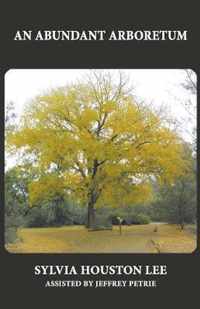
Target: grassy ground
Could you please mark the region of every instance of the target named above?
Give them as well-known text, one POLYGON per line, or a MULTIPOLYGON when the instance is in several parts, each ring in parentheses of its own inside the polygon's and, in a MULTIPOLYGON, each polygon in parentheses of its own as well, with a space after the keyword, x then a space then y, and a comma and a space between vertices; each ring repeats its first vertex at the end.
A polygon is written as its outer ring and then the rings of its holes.
POLYGON ((145 225, 122 226, 122 235, 119 235, 119 229, 116 225, 112 231, 98 231, 88 232, 86 228, 82 226, 67 226, 55 228, 26 228, 18 230, 18 236, 20 240, 16 243, 7 245, 6 249, 12 253, 88 253, 154 253, 158 252, 191 253, 196 247, 196 241, 194 233, 187 229, 181 232, 180 228, 175 225, 161 224, 158 225, 158 231, 154 233, 155 224, 145 225))

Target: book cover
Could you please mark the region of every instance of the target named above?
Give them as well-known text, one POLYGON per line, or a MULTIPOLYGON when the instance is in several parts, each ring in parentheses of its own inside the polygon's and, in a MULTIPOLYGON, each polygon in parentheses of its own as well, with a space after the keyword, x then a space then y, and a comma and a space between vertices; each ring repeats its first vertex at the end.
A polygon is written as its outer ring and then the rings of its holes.
POLYGON ((143 6, 143 10, 122 8, 96 8, 96 16, 82 4, 74 10, 57 7, 14 7, 3 10, 5 19, 1 21, 1 134, 2 148, 0 248, 0 270, 1 302, 5 307, 18 306, 24 308, 30 306, 95 306, 99 303, 137 306, 143 307, 149 305, 160 308, 163 304, 171 308, 177 302, 179 306, 193 306, 198 297, 200 252, 199 242, 198 163, 199 41, 198 31, 199 27, 194 8, 166 7, 160 11, 143 6))

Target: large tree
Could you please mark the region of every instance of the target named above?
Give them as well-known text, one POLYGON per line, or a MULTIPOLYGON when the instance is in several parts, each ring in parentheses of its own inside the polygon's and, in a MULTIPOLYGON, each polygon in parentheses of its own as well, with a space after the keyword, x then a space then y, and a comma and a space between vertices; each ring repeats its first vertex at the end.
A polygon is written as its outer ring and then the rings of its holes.
POLYGON ((149 199, 151 195, 150 185, 152 177, 164 181, 172 181, 183 172, 184 163, 181 158, 182 142, 175 132, 171 131, 156 114, 148 108, 136 103, 133 97, 127 90, 126 82, 123 76, 119 73, 119 81, 114 80, 110 74, 95 72, 85 81, 50 91, 46 94, 37 97, 26 107, 19 126, 8 138, 9 149, 15 153, 18 149, 27 158, 32 161, 33 166, 38 169, 38 175, 29 186, 30 204, 36 204, 47 189, 54 194, 67 194, 88 207, 88 227, 91 227, 94 221, 94 214, 95 208, 104 205, 122 206, 149 199))

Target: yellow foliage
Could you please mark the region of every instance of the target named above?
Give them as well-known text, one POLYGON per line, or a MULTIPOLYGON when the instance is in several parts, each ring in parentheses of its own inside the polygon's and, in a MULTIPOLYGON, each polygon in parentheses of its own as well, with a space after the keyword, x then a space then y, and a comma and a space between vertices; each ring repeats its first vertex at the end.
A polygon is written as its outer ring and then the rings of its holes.
POLYGON ((46 191, 51 195, 67 190, 86 203, 91 190, 98 196, 96 206, 104 204, 118 205, 120 201, 124 204, 139 202, 151 198, 150 180, 153 176, 162 181, 167 181, 171 182, 182 174, 185 168, 185 163, 182 157, 182 143, 178 136, 163 125, 159 117, 147 108, 139 108, 131 96, 118 95, 114 97, 110 84, 106 91, 103 87, 97 87, 95 92, 92 86, 86 83, 54 90, 36 98, 27 106, 18 130, 8 135, 8 143, 10 151, 15 152, 23 148, 25 155, 30 154, 34 156, 34 164, 38 166, 41 172, 38 176, 38 180, 33 182, 30 186, 30 203, 33 204, 36 200, 40 200, 46 191))
POLYGON ((41 180, 33 181, 29 186, 29 196, 30 204, 32 207, 35 203, 37 204, 45 199, 53 199, 59 196, 63 196, 63 191, 65 188, 64 183, 62 179, 53 175, 49 175, 47 176, 40 179, 41 180))

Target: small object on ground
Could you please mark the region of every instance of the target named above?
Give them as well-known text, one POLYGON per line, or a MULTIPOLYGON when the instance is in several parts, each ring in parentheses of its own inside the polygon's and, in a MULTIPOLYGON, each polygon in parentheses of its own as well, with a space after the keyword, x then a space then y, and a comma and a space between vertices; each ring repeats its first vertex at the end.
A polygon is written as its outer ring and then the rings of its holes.
POLYGON ((119 222, 119 226, 120 236, 122 233, 122 226, 121 228, 123 220, 121 217, 117 217, 117 218, 119 222))
POLYGON ((157 253, 161 253, 161 249, 160 244, 151 239, 151 242, 154 248, 156 249, 157 253))
POLYGON ((157 224, 154 228, 154 232, 158 232, 158 227, 157 224))

